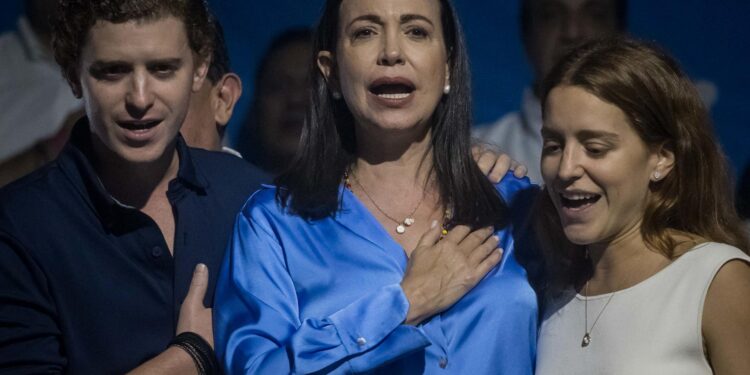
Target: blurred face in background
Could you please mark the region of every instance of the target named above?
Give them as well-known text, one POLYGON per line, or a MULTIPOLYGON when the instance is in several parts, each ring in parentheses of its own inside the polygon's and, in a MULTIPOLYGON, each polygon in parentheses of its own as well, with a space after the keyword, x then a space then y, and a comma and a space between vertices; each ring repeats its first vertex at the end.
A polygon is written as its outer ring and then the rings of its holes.
POLYGON ((266 151, 271 158, 289 161, 293 157, 297 149, 308 103, 308 93, 310 86, 307 63, 312 53, 312 47, 311 42, 297 41, 285 45, 273 51, 268 59, 269 62, 260 76, 257 93, 257 124, 260 137, 266 151))
POLYGON ((572 47, 585 41, 618 33, 618 25, 617 2, 613 0, 527 0, 527 4, 529 13, 528 24, 523 40, 528 57, 533 67, 537 82, 545 77, 560 58, 572 47))

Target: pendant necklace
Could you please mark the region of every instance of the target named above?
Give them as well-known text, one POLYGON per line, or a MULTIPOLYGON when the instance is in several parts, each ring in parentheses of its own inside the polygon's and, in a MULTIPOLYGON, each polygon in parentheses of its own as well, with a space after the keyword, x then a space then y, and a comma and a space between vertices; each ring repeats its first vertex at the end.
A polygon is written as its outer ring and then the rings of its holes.
POLYGON ((616 292, 611 293, 605 304, 602 308, 590 328, 588 325, 588 300, 589 296, 588 289, 589 281, 587 280, 584 287, 586 295, 584 299, 585 320, 584 329, 584 333, 581 344, 581 347, 587 347, 591 342, 592 338, 591 334, 593 331, 595 326, 605 310, 611 301, 616 292))
POLYGON ((344 176, 344 182, 346 187, 351 190, 351 185, 349 181, 349 176, 351 176, 353 180, 360 188, 365 195, 380 213, 381 213, 387 218, 396 224, 396 233, 400 234, 404 234, 408 228, 415 223, 414 215, 421 205, 425 198, 424 189, 422 192, 422 196, 416 207, 412 210, 410 214, 400 221, 394 218, 385 212, 375 201, 360 182, 352 171, 347 171, 344 176))

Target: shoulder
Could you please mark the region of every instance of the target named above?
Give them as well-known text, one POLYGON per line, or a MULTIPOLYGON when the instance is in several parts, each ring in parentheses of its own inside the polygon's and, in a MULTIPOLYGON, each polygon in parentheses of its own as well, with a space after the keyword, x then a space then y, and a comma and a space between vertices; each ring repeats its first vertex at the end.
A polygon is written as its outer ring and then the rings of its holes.
POLYGON ((211 185, 219 184, 225 188, 235 188, 247 190, 248 193, 256 190, 263 183, 270 181, 270 176, 266 173, 243 159, 227 153, 193 148, 189 148, 191 158, 198 171, 208 179, 211 185))

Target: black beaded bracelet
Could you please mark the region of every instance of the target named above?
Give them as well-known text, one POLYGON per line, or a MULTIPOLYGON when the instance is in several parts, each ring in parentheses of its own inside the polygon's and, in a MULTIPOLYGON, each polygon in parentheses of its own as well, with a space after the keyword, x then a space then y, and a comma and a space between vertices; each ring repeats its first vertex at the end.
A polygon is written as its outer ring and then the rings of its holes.
POLYGON ((193 332, 183 332, 173 338, 169 345, 179 347, 189 354, 193 360, 200 375, 209 375, 220 374, 220 368, 214 352, 209 343, 199 335, 193 332))

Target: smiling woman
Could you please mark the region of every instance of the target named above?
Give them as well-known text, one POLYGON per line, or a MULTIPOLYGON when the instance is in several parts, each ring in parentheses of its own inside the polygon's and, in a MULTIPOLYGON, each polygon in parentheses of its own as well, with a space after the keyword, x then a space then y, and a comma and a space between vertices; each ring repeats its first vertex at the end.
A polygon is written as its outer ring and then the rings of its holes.
POLYGON ((461 30, 449 0, 330 0, 317 27, 313 56, 311 103, 295 164, 277 179, 277 185, 254 194, 238 218, 229 255, 217 286, 215 317, 217 350, 230 373, 343 373, 377 371, 408 374, 459 373, 533 373, 537 314, 536 298, 517 255, 529 196, 534 190, 527 181, 508 176, 494 187, 473 162, 469 147, 470 108, 468 67, 461 30))
POLYGON ((656 48, 626 38, 592 42, 572 52, 559 63, 546 80, 543 98, 544 109, 542 173, 546 186, 542 212, 548 229, 562 228, 561 238, 545 240, 553 287, 547 297, 540 331, 537 374, 744 374, 750 372, 750 358, 745 354, 750 346, 750 259, 747 254, 748 242, 733 207, 726 163, 712 134, 708 113, 691 82, 680 70, 676 62, 656 48))

